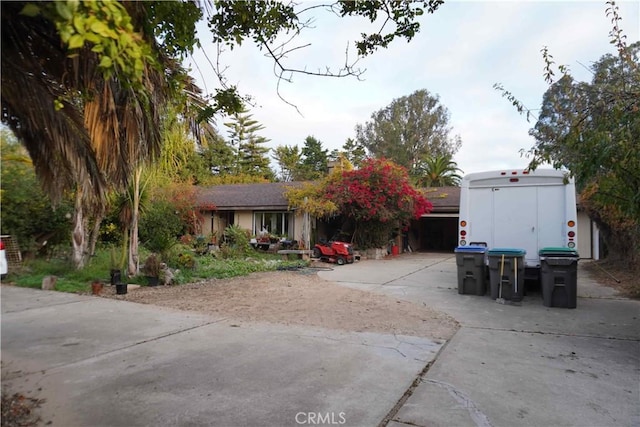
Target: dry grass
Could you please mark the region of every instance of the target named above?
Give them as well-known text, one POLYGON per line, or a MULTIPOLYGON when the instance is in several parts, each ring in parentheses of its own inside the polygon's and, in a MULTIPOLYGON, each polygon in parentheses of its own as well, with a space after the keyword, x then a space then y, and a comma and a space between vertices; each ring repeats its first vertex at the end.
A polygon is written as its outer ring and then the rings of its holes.
POLYGON ((634 270, 626 266, 622 266, 621 264, 605 260, 591 262, 586 265, 586 269, 597 281, 618 291, 622 296, 634 299, 640 299, 640 268, 634 270))
POLYGON ((44 400, 32 398, 19 393, 11 393, 3 391, 1 402, 1 414, 2 412, 1 425, 4 427, 31 427, 41 425, 41 420, 37 410, 44 400))

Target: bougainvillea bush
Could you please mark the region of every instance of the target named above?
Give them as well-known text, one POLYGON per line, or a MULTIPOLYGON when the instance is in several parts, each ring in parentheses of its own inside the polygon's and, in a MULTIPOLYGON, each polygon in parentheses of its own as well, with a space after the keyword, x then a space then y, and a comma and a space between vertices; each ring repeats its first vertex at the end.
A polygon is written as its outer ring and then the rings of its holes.
POLYGON ((324 194, 326 199, 331 201, 338 207, 338 212, 355 223, 354 242, 363 247, 385 247, 394 230, 408 226, 412 219, 418 219, 422 215, 432 210, 432 205, 423 194, 411 185, 406 169, 386 159, 367 159, 358 170, 343 171, 339 178, 335 177, 325 182, 324 194))

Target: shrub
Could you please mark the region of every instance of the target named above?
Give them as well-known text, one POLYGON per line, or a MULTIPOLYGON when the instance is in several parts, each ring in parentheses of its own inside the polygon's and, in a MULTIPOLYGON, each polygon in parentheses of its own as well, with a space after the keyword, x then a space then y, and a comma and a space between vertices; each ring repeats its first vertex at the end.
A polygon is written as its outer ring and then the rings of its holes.
POLYGON ((143 246, 149 250, 163 255, 167 253, 169 249, 177 243, 177 236, 181 233, 182 227, 182 223, 180 217, 176 214, 173 206, 168 201, 155 201, 149 208, 141 218, 139 229, 139 235, 142 242, 143 246))
POLYGON ((227 227, 224 231, 223 243, 220 247, 220 253, 223 258, 229 258, 247 256, 253 252, 253 249, 250 244, 250 235, 249 231, 241 228, 237 225, 234 224, 227 227))
POLYGON ((159 257, 155 254, 150 254, 146 259, 142 269, 144 273, 148 276, 159 277, 161 266, 161 261, 159 257))
POLYGON ((191 269, 195 268, 196 262, 195 258, 192 254, 188 253, 182 253, 178 255, 178 257, 177 262, 179 267, 185 269, 191 269))

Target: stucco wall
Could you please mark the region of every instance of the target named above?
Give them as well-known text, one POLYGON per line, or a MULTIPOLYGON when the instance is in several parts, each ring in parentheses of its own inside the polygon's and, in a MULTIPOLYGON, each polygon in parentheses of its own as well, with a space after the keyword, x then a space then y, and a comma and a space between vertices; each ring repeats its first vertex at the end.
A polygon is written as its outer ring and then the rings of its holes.
MULTIPOLYGON (((202 234, 207 235, 212 233, 220 234, 226 226, 226 220, 217 212, 208 211, 203 213, 202 230, 202 234)), ((297 211, 289 213, 289 237, 300 242, 304 239, 303 235, 304 229, 304 216, 302 212, 297 211)), ((233 220, 236 225, 253 233, 254 222, 253 211, 236 211, 233 220)), ((311 223, 308 226, 309 237, 311 234, 311 223)))
POLYGON ((253 211, 235 211, 234 224, 243 229, 249 230, 251 233, 253 229, 253 211))
POLYGON ((212 214, 214 223, 217 219, 214 212, 210 211, 201 212, 203 217, 201 225, 201 228, 202 234, 206 236, 211 234, 212 232, 212 214))
MULTIPOLYGON (((289 224, 289 233, 291 238, 300 242, 303 240, 303 227, 304 216, 300 211, 296 211, 290 215, 289 224)), ((310 228, 310 225, 306 226, 310 228)), ((310 230, 307 231, 310 233, 310 230)))
POLYGON ((578 211, 577 215, 577 219, 578 231, 577 229, 578 246, 577 248, 580 258, 593 258, 592 247, 592 224, 590 219, 586 213, 582 211, 578 211))

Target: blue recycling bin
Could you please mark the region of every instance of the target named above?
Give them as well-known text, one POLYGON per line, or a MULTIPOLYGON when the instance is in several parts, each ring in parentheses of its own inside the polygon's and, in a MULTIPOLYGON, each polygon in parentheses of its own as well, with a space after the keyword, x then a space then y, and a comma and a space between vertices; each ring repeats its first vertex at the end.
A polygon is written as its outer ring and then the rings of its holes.
POLYGON ((573 249, 561 247, 546 247, 539 251, 541 266, 541 272, 540 276, 543 301, 543 305, 547 307, 576 308, 577 304, 577 265, 579 258, 578 252, 573 249))
POLYGON ((458 286, 458 294, 484 295, 486 291, 485 278, 485 261, 486 247, 480 246, 457 246, 454 251, 456 255, 458 286))
POLYGON ((487 251, 489 270, 491 299, 501 298, 515 302, 519 302, 523 300, 524 292, 525 250, 517 248, 494 248, 487 251))

